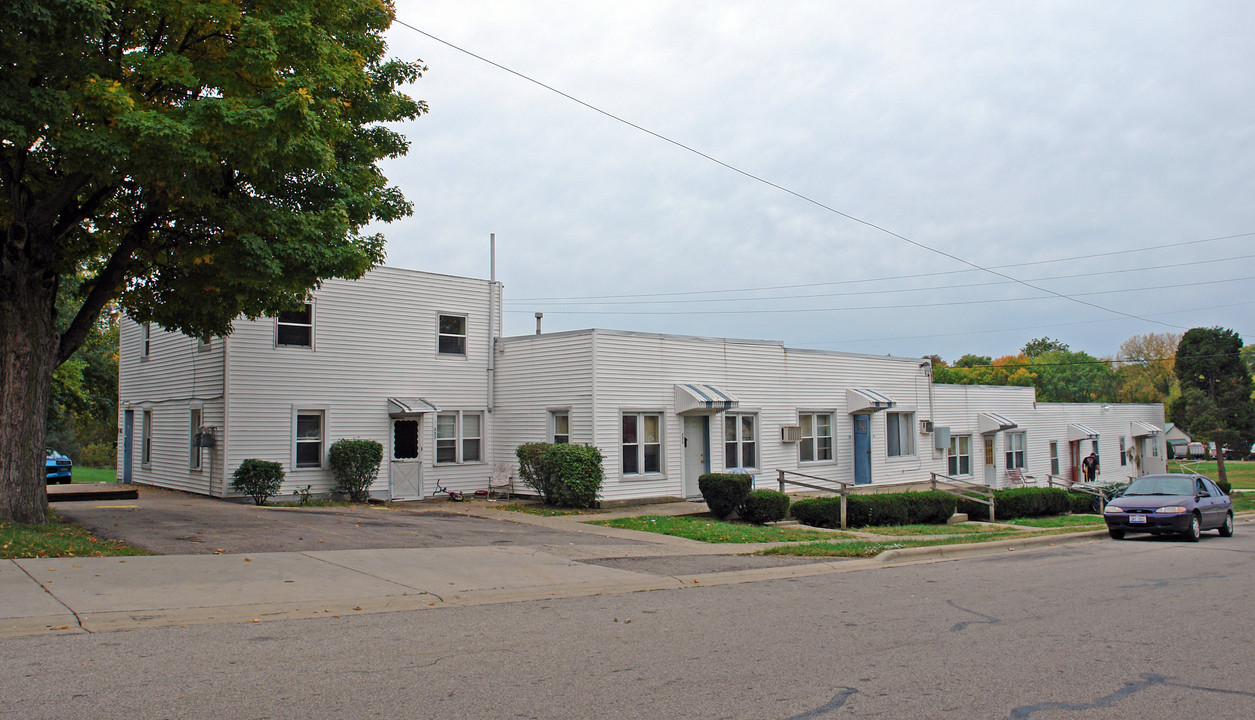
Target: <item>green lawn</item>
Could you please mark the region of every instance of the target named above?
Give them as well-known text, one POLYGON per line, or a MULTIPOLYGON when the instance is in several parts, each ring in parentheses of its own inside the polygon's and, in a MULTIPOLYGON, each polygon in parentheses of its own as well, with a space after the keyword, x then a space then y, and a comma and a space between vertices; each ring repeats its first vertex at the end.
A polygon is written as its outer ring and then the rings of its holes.
POLYGON ((997 540, 1023 537, 1029 534, 1025 532, 1005 531, 955 535, 941 539, 917 540, 905 539, 893 541, 826 541, 802 543, 771 548, 754 553, 760 555, 818 556, 835 557, 873 557, 887 550, 916 547, 986 542, 997 540))
POLYGON ((0 559, 26 558, 130 556, 150 554, 145 551, 128 546, 118 541, 97 539, 84 529, 76 525, 56 520, 39 525, 25 525, 8 522, 0 522, 0 559))
POLYGON ((881 526, 870 526, 855 528, 850 528, 857 531, 889 536, 940 535, 975 534, 1001 532, 1005 532, 1006 528, 975 523, 961 523, 952 525, 919 524, 911 525, 881 526))
POLYGON ((77 466, 72 469, 72 483, 97 483, 102 482, 113 483, 117 481, 117 477, 116 468, 90 468, 77 466))
POLYGON ((500 504, 490 506, 494 509, 546 517, 603 513, 604 511, 596 509, 580 509, 562 508, 538 505, 500 504))
POLYGON ((708 515, 662 516, 648 515, 595 521, 589 524, 665 534, 706 542, 724 543, 795 542, 837 537, 854 537, 850 535, 793 527, 758 526, 720 521, 708 515))
POLYGON ((1096 528, 1105 527, 1105 522, 1100 515, 1078 515, 1061 516, 1038 518, 1021 518, 1005 521, 1009 524, 1042 528, 1082 528, 1092 526, 1096 528))
POLYGON ((1255 511, 1255 493, 1247 492, 1235 493, 1231 496, 1233 503, 1233 508, 1235 512, 1255 511))
MULTIPOLYGON (((1227 477, 1233 488, 1244 489, 1255 489, 1255 462, 1249 461, 1226 461, 1225 466, 1227 477)), ((1168 464, 1168 472, 1192 472, 1201 474, 1213 479, 1218 479, 1217 463, 1213 461, 1207 462, 1186 462, 1171 460, 1168 464)))

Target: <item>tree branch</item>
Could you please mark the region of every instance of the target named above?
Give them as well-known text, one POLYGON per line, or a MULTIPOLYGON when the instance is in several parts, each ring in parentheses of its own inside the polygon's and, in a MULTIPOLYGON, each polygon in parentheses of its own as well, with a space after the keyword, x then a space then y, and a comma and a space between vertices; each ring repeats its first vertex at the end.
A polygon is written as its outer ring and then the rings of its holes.
POLYGON ((58 366, 67 360, 83 342, 107 302, 114 296, 125 280, 134 260, 134 254, 149 236, 159 217, 157 212, 151 211, 143 215, 127 232, 103 269, 97 274, 90 291, 66 331, 61 335, 56 362, 58 366))
POLYGON ((71 203, 78 190, 91 179, 91 175, 84 172, 77 172, 69 175, 43 200, 33 207, 25 218, 18 217, 14 219, 19 222, 26 222, 37 227, 52 226, 56 217, 61 215, 67 205, 71 203))
POLYGON ((92 216, 102 203, 117 191, 117 186, 104 186, 96 190, 82 203, 75 207, 64 212, 53 229, 53 237, 59 237, 75 225, 92 216))

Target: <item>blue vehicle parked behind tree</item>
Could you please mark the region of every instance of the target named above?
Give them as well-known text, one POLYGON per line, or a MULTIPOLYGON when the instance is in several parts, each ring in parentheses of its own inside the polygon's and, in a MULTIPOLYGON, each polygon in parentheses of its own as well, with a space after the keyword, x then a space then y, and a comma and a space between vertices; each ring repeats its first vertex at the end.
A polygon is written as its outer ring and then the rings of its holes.
POLYGON ((46 448, 46 484, 69 484, 72 480, 72 460, 68 457, 59 453, 51 448, 46 448))

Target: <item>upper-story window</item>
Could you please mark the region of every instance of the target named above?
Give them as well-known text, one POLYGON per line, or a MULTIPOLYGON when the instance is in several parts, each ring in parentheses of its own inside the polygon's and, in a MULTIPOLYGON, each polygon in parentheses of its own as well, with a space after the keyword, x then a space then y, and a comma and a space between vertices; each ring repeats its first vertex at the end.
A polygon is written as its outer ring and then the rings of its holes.
POLYGON ((148 358, 151 353, 151 323, 146 322, 141 324, 141 358, 148 358))
POLYGON ((461 355, 466 356, 467 320, 465 316, 443 314, 438 316, 438 350, 439 354, 461 355))
POLYGON ((312 347, 313 343, 314 317, 313 303, 306 303, 301 310, 287 311, 281 311, 276 321, 276 345, 283 346, 312 347))

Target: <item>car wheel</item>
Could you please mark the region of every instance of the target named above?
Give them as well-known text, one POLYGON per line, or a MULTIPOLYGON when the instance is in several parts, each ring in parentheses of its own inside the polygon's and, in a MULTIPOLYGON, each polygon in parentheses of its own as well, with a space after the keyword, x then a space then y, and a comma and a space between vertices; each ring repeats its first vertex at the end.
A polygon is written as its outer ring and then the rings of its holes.
POLYGON ((1232 513, 1230 511, 1227 515, 1224 523, 1218 529, 1219 535, 1223 537, 1232 537, 1234 530, 1234 522, 1232 513))
POLYGON ((1194 513, 1191 517, 1190 524, 1185 533, 1186 540, 1193 542, 1198 542, 1201 536, 1201 521, 1198 515, 1194 513))
POLYGON ((1116 540, 1120 540, 1124 539, 1125 535, 1125 531, 1120 529, 1109 528, 1108 531, 1111 538, 1116 540))

